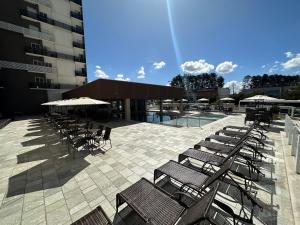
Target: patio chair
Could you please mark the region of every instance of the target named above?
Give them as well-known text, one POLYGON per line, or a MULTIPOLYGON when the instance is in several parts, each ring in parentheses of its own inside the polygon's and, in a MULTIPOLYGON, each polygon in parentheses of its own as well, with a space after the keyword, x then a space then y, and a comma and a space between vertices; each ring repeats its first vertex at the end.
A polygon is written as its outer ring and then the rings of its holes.
MULTIPOLYGON (((202 166, 200 167, 199 167, 199 171, 203 171, 204 170, 206 166, 213 166, 222 167, 226 161, 228 161, 232 156, 237 155, 239 151, 240 151, 242 146, 238 147, 236 147, 234 151, 233 149, 226 157, 217 155, 215 154, 200 150, 198 150, 191 148, 187 149, 185 152, 181 153, 178 157, 178 162, 179 162, 191 168, 198 168, 198 167, 196 167, 191 163, 189 159, 193 159, 202 162, 202 166)), ((265 176, 257 167, 247 160, 246 162, 240 162, 244 165, 248 167, 248 174, 246 174, 239 172, 234 169, 230 169, 233 174, 240 177, 244 179, 245 188, 249 188, 248 181, 258 181, 259 179, 259 174, 262 174, 262 176, 265 176)))
MULTIPOLYGON (((207 188, 217 181, 223 181, 227 176, 231 181, 230 185, 234 186, 240 193, 241 200, 240 201, 242 207, 241 209, 246 215, 244 201, 243 196, 246 196, 250 201, 252 205, 250 218, 243 218, 242 220, 246 220, 251 224, 253 220, 254 209, 256 206, 262 209, 262 207, 252 195, 248 191, 241 187, 239 183, 235 181, 229 173, 232 165, 236 157, 233 158, 224 163, 222 167, 211 175, 208 175, 202 172, 197 171, 177 162, 171 160, 154 171, 154 183, 163 176, 169 177, 182 184, 180 190, 190 189, 199 193, 203 192, 207 188)), ((233 214, 234 219, 240 219, 240 215, 233 214)))
POLYGON ((112 225, 112 223, 109 218, 103 210, 101 206, 98 206, 98 207, 89 213, 84 216, 73 223, 70 225, 112 225))
POLYGON ((202 194, 199 200, 189 207, 179 200, 181 195, 187 196, 189 195, 183 192, 179 192, 174 196, 169 194, 164 190, 144 178, 143 178, 123 191, 117 194, 116 199, 116 207, 118 212, 119 207, 125 203, 137 214, 142 218, 145 224, 154 225, 190 225, 199 224, 202 222, 206 221, 212 224, 217 224, 209 214, 213 202, 219 186, 212 188, 204 194, 202 194))
MULTIPOLYGON (((206 138, 205 137, 205 141, 210 141, 214 140, 218 142, 222 143, 226 145, 232 145, 234 146, 238 144, 241 140, 241 139, 236 138, 227 136, 217 135, 211 135, 206 138)), ((250 139, 253 137, 249 136, 248 136, 246 140, 247 144, 247 146, 258 151, 260 151, 264 149, 264 143, 261 141, 259 142, 253 141, 250 139)), ((200 144, 196 144, 197 146, 200 144)), ((254 160, 253 158, 252 160, 254 160)))
MULTIPOLYGON (((203 147, 211 151, 213 151, 217 153, 218 154, 229 154, 234 148, 234 146, 226 145, 220 143, 208 141, 201 141, 195 145, 194 146, 195 149, 200 149, 203 147)), ((263 159, 261 158, 266 158, 256 147, 247 143, 245 143, 244 146, 245 147, 244 149, 251 153, 252 153, 252 157, 247 154, 239 154, 239 156, 240 156, 246 160, 253 162, 259 162, 263 159), (258 160, 258 156, 260 157, 258 160)))
POLYGON ((99 145, 102 145, 100 144, 101 142, 102 141, 104 145, 102 147, 106 145, 107 141, 111 142, 110 143, 110 147, 112 148, 112 145, 110 136, 111 132, 111 128, 110 127, 106 127, 103 136, 101 131, 101 136, 96 136, 94 139, 94 141, 98 142, 99 145))

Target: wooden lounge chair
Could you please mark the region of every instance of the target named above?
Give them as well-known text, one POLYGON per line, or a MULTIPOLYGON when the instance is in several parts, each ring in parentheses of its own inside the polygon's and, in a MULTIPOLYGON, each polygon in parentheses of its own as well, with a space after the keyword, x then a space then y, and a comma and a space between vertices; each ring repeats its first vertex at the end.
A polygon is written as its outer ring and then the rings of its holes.
MULTIPOLYGON (((190 207, 186 206, 183 202, 180 202, 180 198, 173 196, 144 178, 143 178, 120 193, 118 193, 116 197, 117 205, 116 203, 117 210, 122 204, 127 203, 130 208, 144 220, 145 224, 154 225, 186 225, 199 224, 203 221, 207 221, 211 224, 218 224, 209 215, 209 211, 213 202, 218 188, 218 184, 215 188, 211 188, 207 193, 201 195, 200 199, 195 204, 190 207)), ((183 195, 187 196, 186 193, 179 192, 177 196, 183 195)))

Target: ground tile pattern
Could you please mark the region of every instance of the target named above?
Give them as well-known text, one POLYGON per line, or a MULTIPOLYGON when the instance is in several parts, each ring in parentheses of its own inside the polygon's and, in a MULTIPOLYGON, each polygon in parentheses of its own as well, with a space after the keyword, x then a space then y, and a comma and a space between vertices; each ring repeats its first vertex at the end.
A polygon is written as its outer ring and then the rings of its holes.
MULTIPOLYGON (((54 131, 52 127, 40 118, 24 118, 11 123, 0 131, 0 224, 6 225, 31 224, 69 224, 86 214, 99 205, 101 205, 109 217, 113 219, 115 212, 116 194, 137 181, 142 177, 153 180, 153 170, 169 160, 177 160, 177 155, 226 125, 242 125, 244 116, 240 115, 232 115, 199 128, 179 128, 146 123, 124 122, 114 122, 103 124, 113 127, 111 137, 113 146, 109 149, 108 145, 101 151, 97 151, 92 154, 85 152, 77 153, 74 160, 68 152, 68 145, 59 139, 59 134, 54 131)), ((285 193, 288 188, 287 181, 279 174, 277 175, 282 178, 276 189, 276 197, 280 206, 278 215, 282 216, 277 220, 277 215, 271 214, 269 221, 273 219, 275 224, 293 224, 291 223, 280 223, 286 219, 294 222, 289 206, 290 206, 289 193, 285 193)), ((285 168, 284 160, 282 152, 272 157, 278 161, 276 172, 285 168)), ((275 133, 273 138, 280 140, 280 134, 275 133)))

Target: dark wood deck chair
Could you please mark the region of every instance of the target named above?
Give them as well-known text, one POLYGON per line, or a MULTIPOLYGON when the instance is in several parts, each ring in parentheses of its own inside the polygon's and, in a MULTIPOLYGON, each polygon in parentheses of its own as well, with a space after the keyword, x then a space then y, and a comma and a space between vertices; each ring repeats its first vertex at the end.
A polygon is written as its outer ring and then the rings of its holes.
POLYGON ((145 224, 154 225, 192 225, 197 224, 203 221, 207 221, 212 224, 216 224, 212 218, 210 218, 208 213, 215 198, 218 188, 218 184, 215 188, 211 188, 207 193, 203 194, 197 202, 190 207, 185 206, 179 199, 171 195, 159 187, 144 178, 143 178, 120 193, 118 193, 116 198, 117 204, 116 203, 117 211, 122 204, 127 203, 130 208, 144 220, 145 224))
POLYGON ((251 222, 253 218, 254 209, 257 205, 261 210, 262 208, 261 206, 254 197, 237 182, 234 179, 229 173, 231 167, 236 157, 234 157, 229 160, 218 170, 212 174, 208 175, 202 172, 197 171, 175 161, 170 161, 160 167, 154 171, 154 183, 163 176, 166 176, 171 178, 182 184, 181 189, 184 190, 185 188, 190 189, 199 193, 203 192, 207 188, 215 182, 218 181, 223 181, 227 176, 231 180, 230 184, 239 190, 241 198, 240 203, 244 211, 245 209, 244 201, 242 196, 246 196, 250 201, 252 203, 251 214, 249 221, 251 222))
POLYGON ((98 206, 97 208, 92 211, 76 221, 70 225, 112 225, 112 223, 109 218, 103 210, 101 206, 98 206))

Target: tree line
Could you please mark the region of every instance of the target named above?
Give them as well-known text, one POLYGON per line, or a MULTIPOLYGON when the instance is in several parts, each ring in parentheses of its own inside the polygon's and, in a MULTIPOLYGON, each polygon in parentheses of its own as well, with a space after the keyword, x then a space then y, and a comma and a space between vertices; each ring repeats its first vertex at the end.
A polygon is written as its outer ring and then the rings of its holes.
POLYGON ((243 88, 246 89, 260 88, 271 87, 290 86, 297 86, 298 83, 300 83, 300 75, 282 75, 276 74, 272 75, 265 74, 261 75, 253 75, 255 76, 248 75, 244 77, 243 82, 243 88))
POLYGON ((185 90, 196 91, 203 89, 210 89, 224 86, 224 78, 221 76, 219 76, 215 73, 202 73, 204 74, 194 75, 188 74, 180 75, 180 74, 176 76, 171 80, 170 85, 173 87, 185 88, 185 90))

